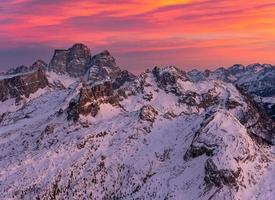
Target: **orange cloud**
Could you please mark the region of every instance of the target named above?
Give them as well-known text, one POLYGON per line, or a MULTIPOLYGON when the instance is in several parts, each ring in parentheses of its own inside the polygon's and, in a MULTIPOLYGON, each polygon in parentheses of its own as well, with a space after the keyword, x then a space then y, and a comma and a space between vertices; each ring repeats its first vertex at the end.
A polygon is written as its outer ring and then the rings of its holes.
POLYGON ((273 44, 275 43, 275 3, 271 0, 258 1, 254 0, 238 0, 234 1, 212 0, 123 0, 97 0, 93 1, 85 0, 78 1, 68 0, 47 1, 39 0, 19 0, 9 1, 5 0, 0 7, 1 14, 0 19, 0 53, 8 48, 17 49, 23 45, 36 44, 57 48, 70 46, 74 42, 85 42, 95 51, 105 48, 111 49, 119 58, 123 64, 133 66, 141 57, 134 57, 135 53, 147 58, 140 65, 151 64, 165 64, 169 62, 182 66, 188 64, 202 67, 213 65, 225 65, 236 62, 274 62, 275 49, 273 44), (167 55, 165 61, 156 57, 160 52, 167 55))

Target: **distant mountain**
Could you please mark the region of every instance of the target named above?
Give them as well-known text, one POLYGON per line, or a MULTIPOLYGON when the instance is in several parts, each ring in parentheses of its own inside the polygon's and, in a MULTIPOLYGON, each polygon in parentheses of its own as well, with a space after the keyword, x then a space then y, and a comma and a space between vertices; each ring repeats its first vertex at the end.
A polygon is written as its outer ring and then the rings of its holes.
POLYGON ((192 81, 209 80, 207 79, 221 80, 225 82, 233 83, 233 84, 238 86, 248 93, 255 101, 259 103, 260 106, 264 108, 265 112, 273 119, 275 120, 275 67, 271 65, 267 64, 252 64, 247 66, 239 65, 234 65, 228 69, 220 68, 214 71, 205 70, 207 71, 201 71, 195 70, 188 72, 188 76, 192 81))
POLYGON ((274 199, 275 182, 273 176, 275 172, 275 159, 274 84, 275 74, 273 66, 256 64, 247 66, 235 65, 227 69, 221 68, 214 71, 202 71, 194 70, 186 72, 174 67, 154 68, 136 76, 125 70, 121 70, 108 50, 92 56, 88 47, 82 44, 75 44, 72 48, 65 50, 56 50, 50 64, 40 61, 30 67, 22 67, 11 71, 0 77, 0 199, 231 199, 257 199, 268 200, 274 199))

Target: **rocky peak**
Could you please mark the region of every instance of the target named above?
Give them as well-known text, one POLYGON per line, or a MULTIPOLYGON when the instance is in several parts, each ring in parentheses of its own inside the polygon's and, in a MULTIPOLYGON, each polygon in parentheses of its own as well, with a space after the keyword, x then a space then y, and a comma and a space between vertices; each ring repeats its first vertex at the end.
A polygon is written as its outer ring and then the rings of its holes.
POLYGON ((31 67, 35 69, 36 69, 40 68, 45 69, 47 65, 47 63, 40 59, 37 60, 33 63, 31 67))
POLYGON ((18 101, 24 96, 28 98, 30 94, 34 93, 39 89, 45 88, 48 84, 48 80, 47 80, 45 72, 40 67, 39 69, 31 72, 20 74, 8 76, 5 76, 0 79, 0 101, 4 101, 11 98, 15 98, 17 102, 18 101))
POLYGON ((231 67, 227 69, 231 72, 231 74, 235 74, 243 72, 245 70, 245 66, 240 64, 236 64, 231 67))
POLYGON ((95 84, 97 82, 104 80, 109 80, 110 78, 108 72, 105 68, 100 67, 96 65, 92 65, 88 70, 87 74, 86 75, 85 81, 89 84, 95 84))
MULTIPOLYGON (((76 44, 74 45, 69 49, 68 54, 69 55, 68 59, 69 65, 70 63, 70 62, 74 61, 74 62, 78 60, 83 61, 83 63, 88 64, 90 62, 91 54, 90 49, 86 46, 82 44, 76 44)), ((76 62, 75 64, 77 64, 76 62)))
POLYGON ((106 50, 102 52, 93 56, 91 61, 91 65, 95 65, 101 67, 113 68, 117 67, 115 59, 110 53, 110 52, 106 50))
POLYGON ((73 52, 79 56, 86 56, 84 55, 89 56, 90 54, 90 49, 85 45, 81 43, 77 43, 75 44, 70 48, 69 49, 70 52, 73 52))
POLYGON ((248 66, 247 64, 246 69, 250 69, 263 68, 263 67, 264 66, 259 63, 254 63, 249 65, 248 66))
POLYGON ((21 65, 17 67, 9 69, 6 73, 3 73, 3 75, 14 75, 18 74, 27 73, 32 71, 37 70, 40 68, 44 70, 45 68, 46 70, 47 64, 42 60, 39 59, 37 60, 30 66, 21 65))
MULTIPOLYGON (((96 115, 100 108, 99 105, 102 103, 106 103, 115 104, 118 102, 118 98, 116 90, 120 88, 125 82, 129 82, 137 78, 126 70, 122 70, 116 65, 115 58, 111 55, 109 51, 106 50, 102 52, 93 56, 90 61, 87 73, 85 75, 84 82, 83 86, 80 91, 79 97, 73 100, 70 104, 68 110, 68 120, 73 119, 75 122, 78 118, 79 114, 86 115, 96 116, 96 115)), ((74 48, 79 48, 78 46, 74 48)))
MULTIPOLYGON (((255 195, 262 199, 272 199, 273 195, 274 156, 269 146, 255 141, 253 135, 263 136, 274 130, 257 109, 231 84, 215 80, 193 82, 186 80, 184 72, 173 68, 157 69, 144 73, 131 82, 121 86, 114 86, 114 82, 121 83, 130 75, 121 69, 117 76, 111 76, 113 70, 106 66, 92 65, 90 69, 104 70, 109 79, 100 79, 90 85, 75 83, 63 90, 50 90, 41 96, 37 95, 16 111, 7 111, 0 118, 1 142, 0 149, 1 153, 0 166, 1 179, 0 190, 0 199, 70 199, 76 198, 107 199, 155 199, 161 197, 165 199, 246 199, 255 195), (66 117, 76 123, 66 121, 66 117)), ((38 78, 27 82, 23 88, 33 84, 37 88, 38 78)), ((28 78, 21 78, 10 90, 17 87, 28 78)), ((7 106, 9 102, 4 102, 2 107, 7 106)), ((0 81, 0 95, 2 90, 0 81)))
POLYGON ((140 119, 145 121, 154 122, 156 118, 156 117, 158 114, 157 110, 152 106, 150 105, 145 105, 147 106, 143 106, 140 111, 139 115, 140 119))
POLYGON ((89 84, 94 84, 98 82, 110 81, 112 82, 115 89, 116 89, 122 85, 127 81, 132 81, 135 77, 134 75, 130 73, 126 70, 121 70, 117 65, 115 59, 110 53, 110 52, 106 50, 92 57, 89 69, 86 75, 86 82, 89 84))
POLYGON ((71 76, 76 77, 82 76, 87 72, 91 58, 91 53, 89 48, 83 44, 75 44, 70 48, 66 50, 67 49, 61 49, 55 50, 54 55, 49 65, 49 70, 54 71, 58 73, 64 74, 67 73, 71 76))
POLYGON ((275 66, 268 64, 262 64, 256 63, 245 66, 240 64, 236 64, 226 69, 224 68, 219 68, 213 71, 207 70, 203 72, 191 71, 187 73, 190 80, 196 82, 205 80, 210 79, 220 80, 231 83, 247 91, 253 97, 254 101, 257 101, 260 105, 271 118, 275 120, 275 113, 274 109, 275 105, 274 101, 275 95, 275 66))
POLYGON ((70 120, 76 121, 80 118, 79 117, 80 114, 85 116, 90 115, 94 117, 95 117, 100 109, 99 105, 102 103, 106 103, 115 104, 118 102, 118 97, 114 93, 111 83, 108 81, 100 84, 96 84, 92 86, 85 86, 80 89, 80 92, 78 97, 70 102, 67 112, 67 119, 70 120))
POLYGON ((181 71, 181 70, 177 68, 172 66, 170 66, 163 68, 155 67, 152 71, 153 74, 160 88, 165 89, 171 88, 171 87, 177 90, 176 88, 178 79, 179 80, 185 81, 189 80, 189 79, 184 71, 181 71))
POLYGON ((29 67, 24 65, 20 65, 20 66, 13 68, 9 69, 6 73, 3 74, 7 75, 12 75, 21 73, 25 73, 29 71, 29 67))
POLYGON ((192 80, 190 81, 197 82, 201 80, 206 80, 207 74, 206 70, 205 72, 200 71, 196 69, 194 69, 188 72, 187 73, 188 78, 192 80))
POLYGON ((111 56, 111 53, 107 50, 105 50, 101 52, 97 55, 100 56, 98 55, 103 56, 111 56))
POLYGON ((54 52, 53 58, 51 60, 49 64, 48 68, 50 71, 54 71, 54 72, 63 74, 66 73, 67 58, 68 50, 62 49, 56 49, 54 52))

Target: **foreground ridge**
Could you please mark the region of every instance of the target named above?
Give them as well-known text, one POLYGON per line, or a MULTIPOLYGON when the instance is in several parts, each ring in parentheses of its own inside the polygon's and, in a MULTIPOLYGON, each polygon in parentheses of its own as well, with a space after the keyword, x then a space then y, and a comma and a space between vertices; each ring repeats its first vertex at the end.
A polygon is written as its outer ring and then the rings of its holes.
POLYGON ((22 67, 11 70, 0 78, 0 84, 0 130, 0 199, 233 199, 251 199, 257 195, 257 199, 274 199, 275 182, 272 178, 275 171, 274 141, 275 136, 274 113, 274 66, 257 64, 248 66, 236 65, 227 69, 222 68, 214 71, 195 71, 185 72, 175 67, 155 68, 136 76, 118 66, 113 56, 106 50, 96 55, 92 56, 88 47, 82 44, 76 44, 67 50, 56 50, 49 65, 40 60, 36 62, 30 67, 22 67))

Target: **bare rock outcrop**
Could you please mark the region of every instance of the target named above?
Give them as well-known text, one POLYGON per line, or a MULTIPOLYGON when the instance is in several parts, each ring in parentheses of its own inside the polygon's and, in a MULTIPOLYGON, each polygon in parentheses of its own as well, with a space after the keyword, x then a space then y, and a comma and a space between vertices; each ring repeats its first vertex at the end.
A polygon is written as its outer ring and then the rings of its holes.
POLYGON ((236 188, 236 189, 241 186, 241 178, 246 177, 243 173, 241 169, 246 165, 246 161, 254 162, 257 155, 252 140, 249 136, 245 127, 239 123, 237 119, 228 112, 222 111, 215 112, 206 117, 198 131, 196 133, 190 147, 184 156, 184 160, 188 161, 203 155, 208 156, 204 164, 205 172, 204 180, 208 185, 218 187, 228 186, 236 188))
POLYGON ((91 87, 86 87, 82 88, 80 92, 79 105, 79 113, 85 115, 91 113, 92 117, 96 115, 99 108, 98 104, 103 103, 107 103, 114 104, 118 101, 115 95, 110 82, 105 82, 102 84, 95 85, 91 87))
POLYGON ((87 115, 96 116, 100 108, 100 103, 109 103, 114 105, 118 103, 119 99, 118 91, 115 91, 127 82, 133 81, 136 77, 132 74, 125 70, 121 70, 116 64, 114 57, 107 51, 104 51, 92 57, 89 66, 89 68, 85 76, 84 85, 81 89, 78 98, 71 101, 68 110, 68 120, 74 119, 74 122, 78 120, 80 114, 87 115))
POLYGON ((91 60, 91 53, 89 48, 83 44, 75 44, 70 48, 66 50, 67 49, 61 49, 55 50, 54 55, 50 63, 49 64, 48 69, 57 73, 63 74, 67 73, 71 76, 76 77, 83 76, 87 71, 89 67, 89 64, 91 60))
POLYGON ((93 84, 97 82, 104 81, 110 81, 111 79, 114 89, 118 88, 126 82, 132 80, 136 77, 135 76, 126 70, 121 70, 117 65, 115 59, 110 53, 110 52, 106 50, 92 57, 89 69, 86 76, 86 82, 90 84, 93 84))
POLYGON ((20 66, 13 68, 9 69, 6 73, 3 74, 5 75, 13 75, 21 73, 25 73, 29 72, 29 67, 24 65, 20 65, 20 66))
POLYGON ((47 66, 47 63, 40 59, 39 59, 35 61, 30 68, 31 70, 35 70, 40 69, 45 70, 47 66))
POLYGON ((154 122, 156 118, 156 117, 158 114, 157 110, 152 106, 151 105, 147 105, 145 106, 144 106, 141 108, 139 116, 141 120, 152 122, 154 122))
POLYGON ((86 116, 90 114, 91 116, 95 117, 97 114, 100 108, 99 104, 104 103, 109 103, 114 105, 118 103, 118 96, 115 94, 110 81, 108 81, 101 84, 99 84, 91 86, 86 86, 82 88, 81 87, 80 93, 78 98, 71 101, 69 105, 68 112, 67 110, 68 115, 67 119, 70 120, 76 121, 80 118, 79 117, 80 114, 86 116))
POLYGON ((239 177, 241 172, 241 168, 238 168, 236 171, 228 169, 219 169, 211 158, 208 158, 205 164, 205 177, 204 179, 206 183, 211 185, 212 184, 216 186, 216 187, 220 187, 223 185, 233 186, 237 186, 239 177))
POLYGON ((10 98, 14 98, 18 101, 20 100, 22 96, 24 96, 28 98, 30 94, 35 93, 38 89, 42 89, 48 86, 48 81, 46 77, 46 75, 43 69, 39 68, 38 70, 32 72, 21 74, 8 76, 4 76, 0 81, 0 101, 4 101, 10 98))
POLYGON ((5 75, 14 75, 19 74, 26 73, 40 69, 45 70, 47 66, 47 63, 40 59, 37 60, 30 66, 21 65, 17 67, 9 69, 6 73, 2 74, 5 75))
POLYGON ((185 81, 188 80, 188 79, 184 71, 182 71, 176 67, 170 66, 163 69, 158 68, 160 67, 155 67, 152 71, 156 79, 156 80, 161 88, 167 88, 167 86, 175 86, 178 80, 180 79, 185 81))

